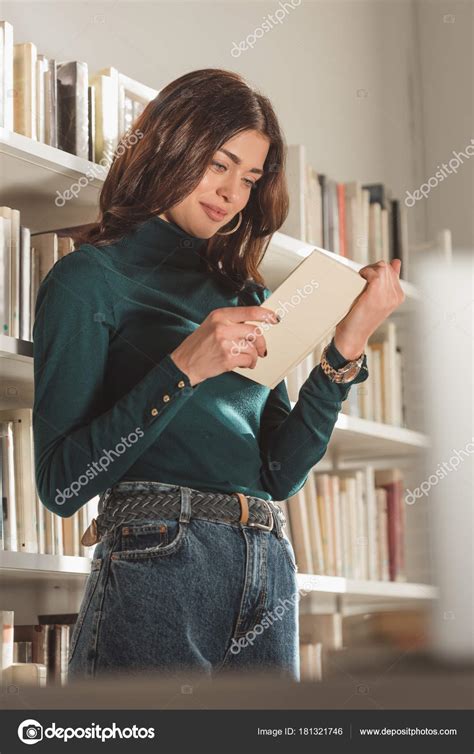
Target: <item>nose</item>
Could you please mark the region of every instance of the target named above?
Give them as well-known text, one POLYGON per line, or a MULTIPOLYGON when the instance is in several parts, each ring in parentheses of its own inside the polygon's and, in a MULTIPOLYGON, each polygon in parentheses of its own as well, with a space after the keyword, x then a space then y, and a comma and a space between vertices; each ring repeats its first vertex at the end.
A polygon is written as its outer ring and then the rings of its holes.
POLYGON ((225 198, 227 202, 232 203, 237 203, 239 195, 238 193, 239 185, 239 176, 233 176, 226 174, 223 178, 222 184, 218 187, 217 193, 221 196, 225 198))

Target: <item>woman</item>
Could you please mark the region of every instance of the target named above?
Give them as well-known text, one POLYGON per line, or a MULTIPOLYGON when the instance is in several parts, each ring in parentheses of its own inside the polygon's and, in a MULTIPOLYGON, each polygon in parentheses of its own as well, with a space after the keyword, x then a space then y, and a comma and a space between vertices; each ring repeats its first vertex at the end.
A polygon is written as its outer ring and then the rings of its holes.
POLYGON ((326 449, 341 406, 352 384, 368 379, 364 350, 368 337, 404 298, 399 283, 399 263, 370 265, 359 273, 369 282, 327 348, 325 370, 318 364, 301 389, 296 407, 291 408, 284 380, 272 391, 230 370, 237 366, 251 368, 266 355, 265 337, 256 322, 278 327, 274 312, 262 305, 270 293, 257 269, 272 235, 283 223, 288 210, 283 137, 270 102, 235 73, 209 68, 184 75, 164 88, 135 122, 135 138, 115 156, 100 196, 100 217, 80 240, 75 251, 57 262, 42 283, 37 299, 34 332, 35 376, 34 430, 37 486, 42 503, 56 515, 68 517, 99 493, 99 517, 84 535, 84 543, 96 546, 69 652, 69 679, 109 673, 192 669, 210 673, 228 669, 272 670, 299 679, 296 565, 277 502, 296 493, 326 449), (358 359, 347 383, 338 381, 348 363, 358 359))

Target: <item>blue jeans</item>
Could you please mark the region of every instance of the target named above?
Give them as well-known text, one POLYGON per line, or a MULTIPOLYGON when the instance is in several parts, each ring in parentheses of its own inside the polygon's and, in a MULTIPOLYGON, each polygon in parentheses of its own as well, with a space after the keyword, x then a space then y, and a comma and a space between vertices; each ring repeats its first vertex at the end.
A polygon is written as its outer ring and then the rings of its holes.
MULTIPOLYGON (((224 670, 275 671, 280 675, 299 680, 298 594, 294 551, 275 514, 272 532, 236 523, 231 524, 192 518, 188 487, 179 487, 181 494, 181 519, 142 519, 120 524, 96 545, 77 620, 71 635, 69 653, 69 681, 112 673, 171 672, 198 670, 210 675, 224 670)), ((121 482, 130 490, 159 490, 177 486, 153 482, 121 482)))

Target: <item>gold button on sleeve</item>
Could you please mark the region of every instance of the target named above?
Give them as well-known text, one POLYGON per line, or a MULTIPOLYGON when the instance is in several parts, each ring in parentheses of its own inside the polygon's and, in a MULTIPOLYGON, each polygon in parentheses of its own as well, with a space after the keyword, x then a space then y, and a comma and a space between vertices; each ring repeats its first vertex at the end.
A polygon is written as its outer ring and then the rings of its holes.
POLYGON ((167 394, 166 393, 163 397, 163 401, 166 402, 168 402, 170 400, 170 396, 167 394))
POLYGON ((178 383, 178 387, 181 388, 185 387, 185 382, 182 380, 181 379, 178 383))
POLYGON ((152 416, 156 416, 158 413, 158 409, 156 408, 152 408, 151 410, 151 414, 152 416))

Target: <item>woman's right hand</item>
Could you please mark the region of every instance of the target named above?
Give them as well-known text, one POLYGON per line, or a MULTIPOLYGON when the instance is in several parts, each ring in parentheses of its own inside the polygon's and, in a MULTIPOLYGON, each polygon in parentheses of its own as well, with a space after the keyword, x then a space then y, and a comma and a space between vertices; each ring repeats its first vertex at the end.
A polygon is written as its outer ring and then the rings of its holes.
POLYGON ((239 307, 224 307, 213 310, 193 333, 185 338, 170 355, 173 361, 188 377, 192 387, 206 379, 231 370, 236 367, 244 367, 255 368, 258 357, 266 356, 266 343, 261 331, 266 326, 262 323, 277 324, 279 320, 272 310, 262 306, 243 306, 239 307), (248 322, 258 322, 254 325, 248 322))

